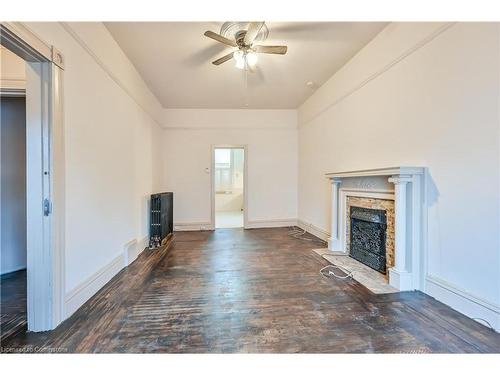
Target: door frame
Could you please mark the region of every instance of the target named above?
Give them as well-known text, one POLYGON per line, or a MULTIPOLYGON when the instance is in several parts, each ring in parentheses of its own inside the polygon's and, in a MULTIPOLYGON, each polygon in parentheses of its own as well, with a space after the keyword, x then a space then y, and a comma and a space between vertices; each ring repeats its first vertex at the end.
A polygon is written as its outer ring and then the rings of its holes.
POLYGON ((248 148, 246 144, 241 145, 235 144, 213 144, 211 147, 211 157, 210 180, 210 193, 211 209, 210 230, 216 230, 215 223, 215 149, 244 149, 244 155, 243 198, 243 206, 244 204, 243 213, 243 227, 245 230, 248 226, 248 177, 247 179, 248 171, 248 148))
POLYGON ((64 62, 62 54, 54 47, 44 42, 22 23, 16 22, 0 22, 0 44, 26 61, 26 141, 27 163, 26 167, 27 191, 27 312, 28 330, 37 332, 51 330, 66 318, 64 309, 65 277, 64 247, 65 241, 64 235, 65 189, 64 135, 62 91, 64 62))

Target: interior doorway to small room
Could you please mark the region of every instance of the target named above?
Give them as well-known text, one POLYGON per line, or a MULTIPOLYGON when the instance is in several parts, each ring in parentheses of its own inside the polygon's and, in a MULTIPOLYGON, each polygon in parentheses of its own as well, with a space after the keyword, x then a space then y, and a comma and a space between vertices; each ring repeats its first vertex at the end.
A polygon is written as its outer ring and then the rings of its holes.
POLYGON ((0 59, 1 63, 0 76, 0 135, 1 143, 0 147, 1 191, 1 229, 0 276, 1 316, 0 321, 1 341, 27 328, 27 212, 26 180, 27 176, 26 163, 26 109, 25 86, 25 61, 6 48, 0 46, 0 59))
POLYGON ((1 315, 0 319, 1 341, 21 330, 38 332, 53 329, 64 319, 64 209, 64 143, 62 103, 62 71, 64 64, 63 57, 55 47, 47 44, 21 23, 13 22, 0 22, 0 69, 1 141, 0 151, 1 171, 1 255, 1 315))
POLYGON ((215 228, 243 228, 245 224, 245 151, 244 147, 215 147, 213 157, 214 163, 213 167, 214 175, 213 196, 214 198, 213 207, 215 223, 215 228))

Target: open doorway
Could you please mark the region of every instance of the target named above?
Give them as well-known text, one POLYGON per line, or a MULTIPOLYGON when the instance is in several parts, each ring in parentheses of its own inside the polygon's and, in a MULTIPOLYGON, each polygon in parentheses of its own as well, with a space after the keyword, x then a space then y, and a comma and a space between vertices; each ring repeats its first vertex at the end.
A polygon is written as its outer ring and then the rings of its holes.
POLYGON ((241 228, 245 227, 245 200, 245 184, 246 178, 245 147, 214 147, 213 152, 213 217, 215 224, 215 228, 241 228))
POLYGON ((16 333, 20 330, 43 331, 55 328, 64 318, 64 208, 64 149, 62 105, 62 79, 63 57, 54 47, 46 44, 22 24, 9 22, 0 22, 1 68, 0 72, 1 128, 1 216, 0 220, 1 234, 1 318, 2 342, 5 334, 16 333))
POLYGON ((1 314, 0 327, 1 335, 0 340, 4 341, 9 337, 27 328, 27 224, 26 209, 27 205, 26 194, 26 109, 25 86, 25 61, 4 47, 0 46, 0 135, 1 143, 0 147, 1 175, 1 229, 0 278, 1 314))

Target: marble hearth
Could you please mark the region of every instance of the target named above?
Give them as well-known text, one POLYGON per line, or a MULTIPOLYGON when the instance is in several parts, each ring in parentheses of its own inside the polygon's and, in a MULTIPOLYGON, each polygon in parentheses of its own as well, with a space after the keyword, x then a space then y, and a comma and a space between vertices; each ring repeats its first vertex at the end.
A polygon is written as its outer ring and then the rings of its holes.
POLYGON ((328 249, 335 255, 348 255, 350 250, 349 234, 350 226, 349 211, 352 206, 372 209, 385 210, 387 216, 386 247, 386 262, 387 272, 386 276, 389 284, 398 290, 409 290, 420 289, 422 281, 420 276, 422 267, 422 233, 424 214, 424 206, 423 201, 425 168, 419 167, 393 167, 387 168, 329 173, 325 175, 331 180, 331 235, 328 241, 328 249))

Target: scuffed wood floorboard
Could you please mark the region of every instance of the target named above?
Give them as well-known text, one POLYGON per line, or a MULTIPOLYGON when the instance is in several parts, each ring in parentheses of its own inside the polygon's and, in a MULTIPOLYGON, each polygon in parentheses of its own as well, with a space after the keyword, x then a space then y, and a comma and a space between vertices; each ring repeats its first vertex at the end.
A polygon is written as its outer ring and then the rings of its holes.
POLYGON ((46 348, 61 348, 69 352, 242 353, 458 353, 500 352, 500 335, 481 325, 420 292, 410 292, 376 295, 354 280, 325 279, 319 275, 319 269, 328 263, 311 250, 323 246, 318 240, 304 241, 289 236, 287 227, 249 230, 235 229, 200 232, 177 232, 167 249, 144 251, 136 261, 117 275, 69 319, 51 333, 19 333, 1 346, 8 347, 39 346, 46 348))

